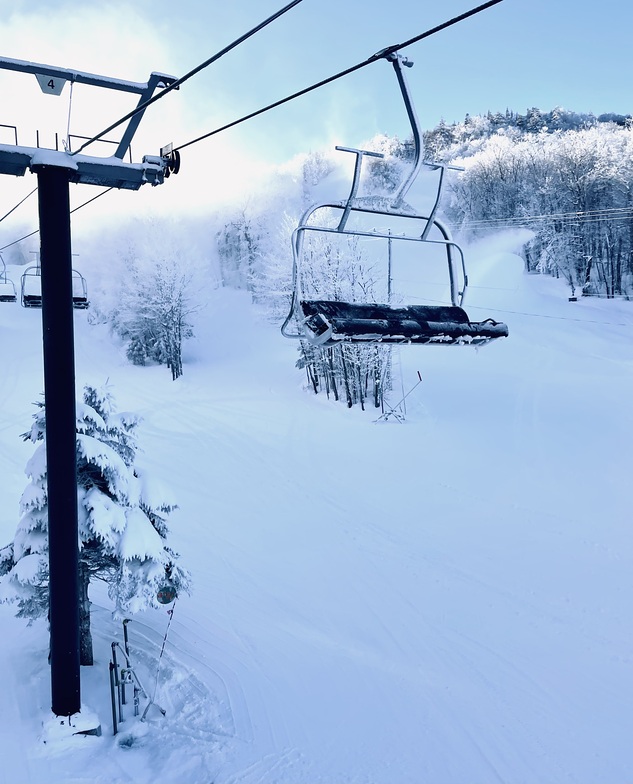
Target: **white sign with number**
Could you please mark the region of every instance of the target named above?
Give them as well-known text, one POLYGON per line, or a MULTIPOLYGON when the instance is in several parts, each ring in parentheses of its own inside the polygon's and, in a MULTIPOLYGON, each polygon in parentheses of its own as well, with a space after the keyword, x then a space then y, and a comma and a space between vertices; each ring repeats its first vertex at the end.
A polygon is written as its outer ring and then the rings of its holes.
POLYGON ((67 80, 62 78, 41 74, 35 74, 42 91, 45 93, 56 95, 60 95, 67 80))

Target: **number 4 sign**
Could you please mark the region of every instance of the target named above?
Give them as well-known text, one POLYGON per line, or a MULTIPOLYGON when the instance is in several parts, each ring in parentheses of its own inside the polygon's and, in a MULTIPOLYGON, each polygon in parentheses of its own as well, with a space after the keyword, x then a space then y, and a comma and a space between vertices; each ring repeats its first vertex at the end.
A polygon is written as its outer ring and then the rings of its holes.
POLYGON ((60 95, 67 80, 62 78, 41 74, 35 74, 41 89, 45 93, 56 95, 60 95))

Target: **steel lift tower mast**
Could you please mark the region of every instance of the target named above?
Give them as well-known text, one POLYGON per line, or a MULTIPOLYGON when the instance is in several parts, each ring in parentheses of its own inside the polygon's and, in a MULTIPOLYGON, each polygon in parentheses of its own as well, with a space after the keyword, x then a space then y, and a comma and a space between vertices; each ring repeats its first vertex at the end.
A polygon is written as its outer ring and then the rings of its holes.
POLYGON ((23 176, 28 170, 37 175, 41 255, 42 312, 48 490, 51 690, 53 713, 59 716, 71 716, 81 711, 79 645, 78 544, 74 343, 69 185, 76 183, 137 190, 145 183, 162 184, 173 168, 173 158, 166 156, 145 156, 139 165, 123 161, 144 112, 143 104, 151 98, 156 88, 170 86, 177 78, 153 72, 146 83, 136 83, 40 64, 0 57, 0 68, 35 75, 43 91, 55 95, 60 95, 66 80, 139 95, 138 111, 132 116, 113 157, 102 158, 56 150, 18 146, 17 132, 15 145, 0 145, 0 174, 23 176))

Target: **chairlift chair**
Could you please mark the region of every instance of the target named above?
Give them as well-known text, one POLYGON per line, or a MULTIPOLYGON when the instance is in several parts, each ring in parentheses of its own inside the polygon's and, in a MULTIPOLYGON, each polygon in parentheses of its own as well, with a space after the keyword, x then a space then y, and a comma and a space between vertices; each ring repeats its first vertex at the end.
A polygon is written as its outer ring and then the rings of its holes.
POLYGON ((21 303, 24 308, 40 308, 42 305, 41 270, 38 264, 30 267, 26 268, 21 278, 21 303))
POLYGON ((85 309, 89 307, 89 302, 87 292, 87 285, 84 277, 78 271, 73 269, 72 272, 72 293, 73 307, 77 309, 85 309))
POLYGON ((0 273, 0 302, 17 302, 17 292, 14 283, 7 276, 6 265, 1 255, 0 256, 0 261, 2 264, 2 270, 0 273))
POLYGON ((476 322, 471 320, 462 306, 468 282, 462 249, 451 239, 449 231, 436 217, 446 168, 455 168, 443 163, 421 161, 421 136, 418 123, 403 72, 403 66, 409 67, 413 64, 396 53, 386 56, 393 64, 412 128, 415 152, 413 169, 392 198, 357 198, 361 168, 365 156, 384 157, 379 153, 342 147, 336 149, 355 154, 356 158, 352 186, 348 199, 338 202, 317 204, 307 209, 293 235, 293 291, 290 310, 280 330, 285 337, 305 339, 312 345, 326 347, 347 343, 425 344, 448 345, 481 345, 509 335, 507 325, 491 319, 476 322), (370 303, 311 298, 303 293, 303 279, 306 266, 305 237, 318 232, 332 235, 352 237, 381 238, 389 241, 416 243, 428 247, 433 245, 444 251, 451 305, 412 305, 393 307, 391 303, 370 303), (436 200, 428 216, 420 215, 403 199, 416 177, 423 164, 440 171, 436 200), (388 230, 364 230, 357 225, 363 215, 380 216, 381 220, 394 218, 409 228, 403 234, 395 234, 388 230), (338 216, 338 222, 335 226, 327 219, 319 223, 316 218, 325 211, 327 217, 338 216))
MULTIPOLYGON (((38 264, 27 268, 22 275, 21 284, 21 303, 23 307, 34 308, 42 307, 41 269, 38 264)), ((89 307, 89 302, 87 294, 87 285, 84 277, 77 270, 72 269, 72 297, 73 307, 77 309, 85 309, 89 307)))

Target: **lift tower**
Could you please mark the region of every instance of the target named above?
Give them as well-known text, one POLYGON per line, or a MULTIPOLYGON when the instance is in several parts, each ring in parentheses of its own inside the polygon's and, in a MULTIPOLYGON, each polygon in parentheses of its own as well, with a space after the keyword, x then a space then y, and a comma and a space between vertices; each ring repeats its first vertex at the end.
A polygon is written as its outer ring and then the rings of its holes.
POLYGON ((16 128, 14 145, 0 145, 0 174, 23 176, 27 170, 37 175, 41 254, 42 314, 48 496, 51 695, 53 713, 60 717, 78 714, 81 709, 79 649, 78 540, 77 500, 75 381, 69 184, 74 183, 137 190, 145 183, 161 185, 173 166, 173 159, 167 156, 145 156, 139 165, 123 161, 144 112, 144 105, 158 88, 170 86, 177 78, 153 72, 146 83, 131 82, 47 65, 0 57, 0 68, 35 75, 43 92, 58 96, 67 81, 80 83, 139 95, 138 109, 127 125, 113 157, 101 158, 62 150, 19 146, 16 128))

